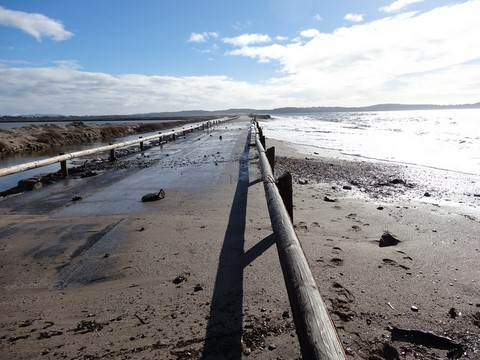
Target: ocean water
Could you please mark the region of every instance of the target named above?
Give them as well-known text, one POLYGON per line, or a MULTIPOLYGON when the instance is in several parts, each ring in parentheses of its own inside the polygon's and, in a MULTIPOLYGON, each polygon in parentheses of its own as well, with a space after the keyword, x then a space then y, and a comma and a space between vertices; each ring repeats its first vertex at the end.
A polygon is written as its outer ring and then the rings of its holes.
POLYGON ((459 110, 436 110, 357 112, 325 112, 275 116, 270 120, 262 120, 261 124, 267 137, 289 142, 301 151, 311 153, 323 149, 339 151, 342 155, 400 163, 412 164, 464 173, 480 175, 480 109, 463 109, 459 110))

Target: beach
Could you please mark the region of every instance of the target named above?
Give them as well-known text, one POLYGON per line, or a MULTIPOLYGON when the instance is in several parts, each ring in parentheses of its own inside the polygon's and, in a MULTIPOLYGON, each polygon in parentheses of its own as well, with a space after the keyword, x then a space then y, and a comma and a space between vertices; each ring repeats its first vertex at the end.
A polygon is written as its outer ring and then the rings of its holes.
POLYGON ((410 333, 405 339, 395 332, 389 331, 388 327, 424 331, 451 338, 462 345, 467 358, 478 358, 480 293, 479 275, 480 199, 477 194, 479 182, 478 176, 412 166, 362 160, 347 160, 339 156, 325 158, 320 154, 304 154, 296 152, 284 143, 269 141, 276 149, 277 154, 289 154, 288 158, 277 160, 278 172, 289 170, 294 174, 295 207, 294 212, 297 233, 306 253, 323 297, 328 299, 331 313, 349 357, 361 359, 373 358, 384 359, 406 359, 422 358, 429 359, 446 358, 448 352, 442 340, 438 339, 428 346, 410 333), (379 240, 387 230, 402 242, 394 246, 380 247, 379 240))
MULTIPOLYGON (((5 359, 203 359, 301 359, 301 355, 269 219, 256 149, 249 135, 249 118, 242 117, 207 132, 191 134, 185 140, 152 149, 143 156, 133 156, 149 166, 126 166, 99 172, 98 176, 63 180, 37 190, 0 199, 0 287, 0 358, 5 359), (165 199, 149 203, 140 202, 142 195, 160 190, 165 189, 165 199)), ((267 146, 276 146, 276 175, 289 170, 294 178, 294 225, 319 288, 349 359, 439 359, 451 354, 471 359, 480 358, 480 201, 478 176, 362 159, 340 159, 325 153, 302 154, 286 143, 267 138, 267 146), (386 231, 400 241, 396 245, 380 247, 378 242, 386 231)))

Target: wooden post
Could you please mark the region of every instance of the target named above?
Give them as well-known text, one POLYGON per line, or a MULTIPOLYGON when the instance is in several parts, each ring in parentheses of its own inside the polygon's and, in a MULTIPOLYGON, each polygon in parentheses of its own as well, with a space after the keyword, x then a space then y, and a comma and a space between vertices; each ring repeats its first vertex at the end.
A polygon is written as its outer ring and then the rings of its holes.
POLYGON ((260 137, 260 141, 264 149, 266 148, 266 143, 265 136, 261 135, 260 137))
POLYGON ((286 209, 289 215, 291 221, 293 222, 293 196, 292 181, 292 177, 290 173, 286 172, 280 177, 278 179, 276 184, 286 209))
MULTIPOLYGON (((111 162, 115 161, 116 159, 115 153, 115 149, 111 149, 110 151, 109 160, 111 162)), ((111 143, 110 141, 109 145, 113 145, 112 141, 111 143)))
MULTIPOLYGON (((140 149, 142 153, 144 150, 144 142, 142 141, 140 141, 140 149)), ((141 139, 144 137, 140 136, 139 139, 141 139)))
MULTIPOLYGON (((60 161, 62 176, 63 178, 67 178, 68 176, 68 169, 67 165, 66 160, 62 160, 64 161, 60 161)), ((59 153, 59 155, 65 155, 65 153, 59 153)))
POLYGON ((276 172, 274 171, 275 165, 275 147, 271 147, 266 150, 266 155, 272 171, 272 175, 273 174, 276 172))
POLYGON ((257 121, 256 125, 257 124, 258 133, 261 139, 262 136, 263 138, 263 130, 259 125, 257 121))

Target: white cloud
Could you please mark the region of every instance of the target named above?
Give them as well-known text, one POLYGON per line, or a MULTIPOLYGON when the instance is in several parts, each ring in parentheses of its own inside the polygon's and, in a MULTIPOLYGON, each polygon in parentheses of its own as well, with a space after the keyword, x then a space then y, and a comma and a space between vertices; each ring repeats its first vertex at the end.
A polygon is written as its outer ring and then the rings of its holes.
POLYGON ((288 39, 288 37, 282 36, 276 36, 275 39, 277 41, 287 41, 288 39))
POLYGON ((232 55, 243 56, 247 57, 256 58, 262 63, 268 63, 273 60, 280 61, 284 57, 286 52, 289 47, 294 45, 283 46, 276 44, 272 44, 272 45, 260 47, 253 47, 245 46, 226 52, 226 55, 232 55))
POLYGON ((163 76, 150 76, 135 74, 129 74, 114 76, 109 74, 88 72, 62 66, 29 68, 23 67, 16 68, 0 66, 0 114, 56 113, 61 114, 125 114, 192 109, 219 110, 234 107, 262 107, 271 101, 280 104, 280 99, 275 100, 274 89, 268 85, 252 84, 241 81, 235 81, 225 76, 187 76, 183 77, 163 76))
POLYGON ((361 14, 357 14, 349 13, 345 15, 344 19, 353 22, 362 22, 363 20, 363 15, 361 14))
POLYGON ((271 39, 268 35, 264 34, 244 34, 237 37, 229 38, 225 38, 222 40, 226 43, 236 46, 246 46, 254 44, 267 43, 271 41, 271 39))
POLYGON ((314 19, 318 21, 322 21, 323 19, 321 15, 320 14, 316 14, 314 17, 314 19))
POLYGON ((191 33, 190 38, 186 41, 188 42, 201 43, 207 42, 210 39, 215 39, 219 37, 219 36, 218 32, 209 32, 197 33, 193 32, 195 33, 191 33))
POLYGON ((425 0, 396 0, 396 1, 387 6, 383 7, 380 8, 380 11, 387 13, 391 13, 396 12, 410 5, 411 4, 423 2, 425 0))
POLYGON ((187 41, 188 42, 192 42, 199 43, 206 42, 207 40, 206 36, 204 34, 196 33, 192 33, 187 41))
POLYGON ((301 32, 300 35, 305 38, 315 38, 320 36, 322 34, 316 29, 309 29, 301 32))
POLYGON ((44 36, 52 39, 56 41, 62 41, 71 38, 74 34, 65 29, 62 23, 58 20, 51 19, 44 15, 35 13, 29 13, 18 11, 5 9, 4 7, 0 6, 0 25, 12 27, 19 29, 41 41, 44 36))

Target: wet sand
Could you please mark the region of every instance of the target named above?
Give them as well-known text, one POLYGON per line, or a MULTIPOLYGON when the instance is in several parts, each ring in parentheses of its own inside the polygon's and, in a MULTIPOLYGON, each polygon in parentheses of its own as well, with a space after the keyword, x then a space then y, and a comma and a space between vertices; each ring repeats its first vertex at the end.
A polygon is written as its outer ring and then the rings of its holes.
MULTIPOLYGON (((224 124, 209 133, 192 135, 188 143, 177 143, 150 150, 148 168, 110 170, 91 178, 66 180, 35 191, 0 199, 0 309, 0 357, 7 359, 130 359, 242 359, 297 359, 300 354, 268 215, 256 150, 247 144, 248 118, 224 124), (161 187, 167 192, 164 200, 142 204, 140 197, 161 187), (81 201, 72 201, 73 196, 81 196, 81 201)), ((350 359, 395 359, 395 351, 401 359, 445 358, 452 346, 413 344, 421 337, 393 339, 386 326, 430 331, 458 342, 471 358, 479 357, 480 316, 479 283, 480 199, 473 192, 458 198, 413 184, 414 171, 401 172, 384 164, 360 163, 308 155, 309 160, 284 144, 267 140, 267 145, 275 145, 278 158, 277 175, 286 169, 294 173, 294 223, 318 285, 350 359), (388 230, 401 241, 397 246, 379 248, 379 237, 388 230), (405 182, 387 183, 398 178, 405 182)))

